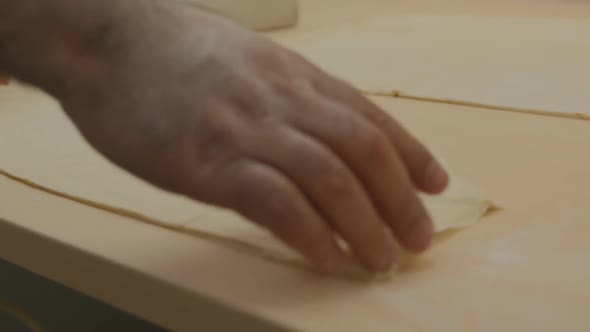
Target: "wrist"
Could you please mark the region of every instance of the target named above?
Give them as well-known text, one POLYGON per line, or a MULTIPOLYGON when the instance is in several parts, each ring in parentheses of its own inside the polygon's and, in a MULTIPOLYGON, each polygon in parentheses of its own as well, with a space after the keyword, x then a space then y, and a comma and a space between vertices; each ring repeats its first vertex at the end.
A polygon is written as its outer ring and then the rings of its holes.
POLYGON ((0 0, 0 52, 0 72, 26 83, 36 86, 57 97, 68 92, 84 77, 95 71, 96 56, 102 46, 124 20, 125 7, 129 7, 130 1, 57 0, 53 1, 39 0, 0 0))

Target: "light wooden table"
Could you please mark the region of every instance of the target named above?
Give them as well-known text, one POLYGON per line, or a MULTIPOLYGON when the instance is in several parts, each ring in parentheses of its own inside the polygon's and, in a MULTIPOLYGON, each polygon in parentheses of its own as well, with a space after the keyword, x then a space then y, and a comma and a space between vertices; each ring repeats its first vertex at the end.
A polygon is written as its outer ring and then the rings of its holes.
MULTIPOLYGON (((394 99, 375 99, 384 107, 393 111, 399 119, 446 158, 458 173, 481 186, 493 197, 502 201, 505 209, 438 245, 418 264, 401 273, 393 282, 385 285, 366 285, 322 278, 305 272, 267 262, 237 251, 144 224, 47 194, 0 176, 0 257, 168 328, 183 331, 284 331, 289 329, 312 331, 589 331, 590 327, 587 310, 590 305, 590 267, 586 263, 590 254, 590 207, 590 122, 519 114, 394 99)), ((584 3, 530 2, 508 5, 504 2, 491 4, 463 1, 409 3, 402 1, 310 1, 302 1, 302 31, 382 12, 454 12, 488 15, 586 16, 590 10, 584 3)), ((297 31, 273 32, 275 38, 297 31)))

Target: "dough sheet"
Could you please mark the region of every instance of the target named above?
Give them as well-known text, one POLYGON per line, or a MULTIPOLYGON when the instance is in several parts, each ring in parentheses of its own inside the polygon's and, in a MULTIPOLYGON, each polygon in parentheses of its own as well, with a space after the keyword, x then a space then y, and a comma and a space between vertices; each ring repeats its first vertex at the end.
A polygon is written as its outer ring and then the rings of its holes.
MULTIPOLYGON (((0 123, 2 127, 0 139, 0 173, 26 184, 69 199, 126 216, 161 227, 207 239, 278 262, 307 267, 307 263, 295 252, 274 238, 269 232, 247 221, 232 211, 198 203, 183 197, 160 190, 130 175, 109 162, 88 145, 54 100, 35 90, 14 84, 0 89, 0 123)), ((437 231, 468 226, 478 221, 494 204, 476 187, 454 175, 449 190, 441 196, 421 196, 436 224, 437 231)), ((351 275, 362 273, 351 263, 351 275)))
POLYGON ((310 32, 281 41, 287 46, 301 53, 325 70, 349 82, 367 94, 458 104, 508 111, 576 118, 590 120, 590 95, 584 90, 590 83, 590 39, 582 37, 590 34, 590 22, 585 20, 536 18, 466 16, 410 16, 391 15, 370 18, 352 23, 310 32))

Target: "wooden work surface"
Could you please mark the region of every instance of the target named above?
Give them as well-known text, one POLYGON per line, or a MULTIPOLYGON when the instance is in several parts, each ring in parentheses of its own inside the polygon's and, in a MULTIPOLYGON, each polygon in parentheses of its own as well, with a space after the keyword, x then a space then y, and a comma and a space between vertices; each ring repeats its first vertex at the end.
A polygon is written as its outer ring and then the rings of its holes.
MULTIPOLYGON (((590 267, 587 263, 590 247, 587 237, 590 232, 590 122, 379 97, 376 102, 389 110, 447 160, 455 171, 478 185, 503 205, 504 209, 483 219, 480 223, 440 243, 415 265, 402 272, 391 283, 370 285, 327 279, 288 267, 278 265, 205 241, 160 229, 47 194, 0 176, 0 218, 7 221, 0 221, 0 257, 10 261, 154 322, 175 330, 190 331, 200 330, 281 331, 290 329, 317 331, 589 331, 590 327, 587 309, 590 305, 590 267)), ((524 1, 513 7, 500 2, 490 6, 471 2, 448 1, 446 7, 428 1, 408 6, 399 1, 309 1, 302 2, 302 31, 388 10, 401 12, 442 11, 496 15, 584 16, 590 8, 582 3, 542 1, 526 7, 524 1)), ((278 38, 291 32, 272 33, 278 38)))

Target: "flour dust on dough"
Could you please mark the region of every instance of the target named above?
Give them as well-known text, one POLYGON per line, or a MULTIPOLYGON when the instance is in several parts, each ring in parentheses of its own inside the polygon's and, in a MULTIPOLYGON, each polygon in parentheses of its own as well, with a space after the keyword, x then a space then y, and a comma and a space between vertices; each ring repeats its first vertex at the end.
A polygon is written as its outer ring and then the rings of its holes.
MULTIPOLYGON (((282 244, 267 231, 245 220, 234 212, 198 203, 183 197, 160 190, 132 176, 109 162, 87 144, 54 100, 36 91, 14 85, 0 90, 0 122, 2 129, 0 173, 40 189, 99 208, 121 214, 165 228, 190 234, 222 244, 240 248, 279 262, 301 265, 307 265, 299 254, 282 244)), ((492 206, 492 202, 475 187, 453 175, 448 191, 440 196, 421 196, 435 222, 437 231, 468 226, 478 221, 492 206)))
POLYGON ((301 53, 327 71, 350 82, 359 89, 369 94, 405 96, 469 105, 488 106, 498 109, 590 119, 590 95, 585 90, 590 84, 590 39, 579 37, 590 34, 590 20, 464 16, 396 16, 375 17, 362 21, 300 35, 282 42, 288 47, 301 53))

